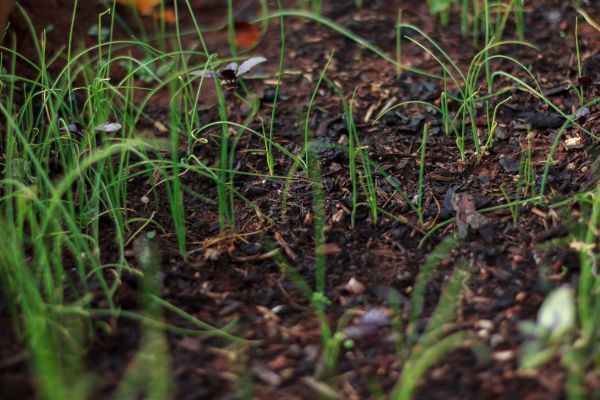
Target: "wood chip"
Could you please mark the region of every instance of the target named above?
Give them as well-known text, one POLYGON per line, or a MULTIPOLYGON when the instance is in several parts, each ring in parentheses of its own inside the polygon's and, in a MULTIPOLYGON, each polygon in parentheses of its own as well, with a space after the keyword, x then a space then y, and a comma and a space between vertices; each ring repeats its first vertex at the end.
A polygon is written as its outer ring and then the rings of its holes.
POLYGON ((169 131, 167 127, 162 123, 160 121, 156 120, 155 122, 154 120, 153 126, 162 133, 166 133, 169 131))
POLYGON ((541 210, 535 207, 534 206, 531 210, 531 212, 540 217, 544 219, 547 219, 547 214, 541 210))
POLYGON ((310 376, 305 377, 301 378, 302 383, 313 390, 319 395, 327 399, 341 399, 340 395, 336 392, 334 388, 322 382, 318 381, 314 378, 310 376))
POLYGON ((287 257, 291 259, 293 261, 297 261, 298 257, 285 240, 279 232, 275 232, 274 237, 277 242, 283 249, 287 257))
POLYGON ((276 248, 266 253, 249 256, 244 256, 234 257, 233 256, 232 261, 237 262, 249 262, 265 260, 271 258, 276 255, 279 254, 280 249, 276 248))
POLYGON ((321 248, 316 250, 319 252, 319 250, 321 254, 328 255, 335 255, 341 252, 341 249, 337 244, 333 243, 328 243, 323 245, 321 248))

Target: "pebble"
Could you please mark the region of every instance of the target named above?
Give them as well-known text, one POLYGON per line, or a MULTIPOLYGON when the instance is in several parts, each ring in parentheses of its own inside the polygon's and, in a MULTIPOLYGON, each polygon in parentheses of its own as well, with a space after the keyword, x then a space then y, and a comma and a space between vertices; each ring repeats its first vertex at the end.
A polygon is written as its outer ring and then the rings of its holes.
POLYGON ((515 356, 515 352, 512 350, 507 350, 503 351, 498 351, 493 353, 493 359, 499 362, 513 360, 515 356))
POLYGON ((501 157, 498 162, 503 169, 506 173, 514 172, 518 172, 520 168, 520 164, 518 159, 514 157, 501 157))
POLYGON ((565 145, 568 150, 577 150, 583 148, 583 144, 580 137, 571 137, 573 138, 569 138, 564 141, 565 145))
POLYGON ((513 261, 515 264, 519 264, 523 262, 524 261, 524 257, 522 255, 518 254, 517 254, 513 256, 513 261))
POLYGON ((489 331, 493 330, 494 326, 493 321, 483 319, 478 321, 477 322, 476 324, 478 328, 489 331))
POLYGON ((360 282, 356 278, 352 277, 346 284, 344 288, 347 291, 353 294, 360 294, 364 293, 366 289, 365 285, 360 282))

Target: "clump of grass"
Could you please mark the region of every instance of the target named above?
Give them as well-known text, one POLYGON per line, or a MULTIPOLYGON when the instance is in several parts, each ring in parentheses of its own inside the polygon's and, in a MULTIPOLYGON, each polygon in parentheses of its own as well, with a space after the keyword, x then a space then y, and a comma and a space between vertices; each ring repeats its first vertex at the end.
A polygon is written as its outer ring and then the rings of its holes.
MULTIPOLYGON (((183 125, 180 111, 184 103, 198 101, 194 96, 186 97, 187 83, 176 74, 158 75, 148 65, 168 61, 175 70, 181 65, 173 60, 185 56, 183 51, 162 51, 134 40, 117 42, 111 40, 116 18, 113 7, 99 15, 98 26, 101 30, 110 17, 108 37, 99 35, 97 45, 76 52, 70 33, 64 68, 54 75, 50 70, 65 53, 47 54, 45 35, 36 33, 24 10, 20 8, 31 30, 39 60, 27 60, 12 47, 2 47, 5 62, 2 77, 0 111, 5 122, 6 134, 0 144, 0 151, 4 154, 0 184, 0 227, 11 234, 0 246, 0 272, 3 297, 9 299, 15 334, 29 350, 29 366, 36 374, 36 390, 40 398, 56 399, 93 397, 93 377, 75 378, 83 372, 81 358, 97 324, 109 327, 101 321, 108 316, 135 319, 142 323, 146 338, 139 359, 154 355, 163 360, 167 358, 164 333, 215 335, 232 342, 238 339, 189 315, 184 316, 197 329, 180 328, 161 322, 160 310, 166 308, 183 316, 184 312, 159 298, 160 286, 144 287, 147 315, 118 309, 113 298, 125 271, 138 277, 139 273, 125 257, 126 247, 150 224, 162 226, 152 218, 140 218, 131 215, 131 179, 147 178, 152 186, 148 194, 158 195, 157 187, 164 186, 182 258, 186 257, 186 232, 181 175, 191 172, 219 183, 219 175, 198 160, 197 166, 180 160, 179 151, 187 138, 180 131, 198 127, 198 111, 183 125), (169 137, 166 146, 159 140, 143 140, 135 134, 141 119, 151 119, 144 110, 151 98, 163 88, 171 95, 169 137), (141 103, 134 103, 134 78, 142 70, 147 72, 155 86, 141 103), (141 62, 123 51, 128 46, 153 55, 141 62), (18 61, 26 63, 35 76, 30 79, 17 74, 18 61), (125 77, 119 81, 111 79, 112 65, 125 67, 125 77), (23 89, 24 104, 16 104, 15 92, 23 89), (110 223, 113 242, 106 236, 106 223, 110 223), (112 254, 102 254, 105 247, 112 249, 112 254), (101 289, 91 291, 90 282, 101 289), (83 102, 75 95, 85 93, 83 102)), ((152 396, 167 397, 170 389, 164 369, 151 369, 156 373, 147 390, 152 396)), ((141 368, 129 375, 134 382, 144 378, 148 369, 141 368)), ((77 5, 75 1, 71 27, 73 31, 77 5)))
POLYGON ((417 27, 410 25, 403 25, 403 29, 412 30, 425 39, 425 44, 411 37, 406 36, 408 40, 427 53, 435 60, 442 69, 442 84, 444 89, 440 97, 440 107, 431 102, 415 101, 406 101, 391 106, 384 110, 376 117, 376 121, 389 112, 398 108, 415 104, 422 104, 441 115, 446 135, 454 135, 462 161, 467 159, 466 136, 470 130, 474 147, 473 152, 478 161, 482 158, 491 141, 491 134, 496 125, 495 116, 499 107, 508 100, 502 100, 495 106, 491 119, 488 110, 488 136, 486 142, 482 143, 482 134, 476 124, 478 104, 483 103, 489 111, 489 102, 505 90, 494 92, 493 87, 494 78, 500 71, 496 71, 494 76, 490 72, 490 63, 495 60, 507 60, 512 62, 525 72, 533 81, 540 93, 541 91, 533 74, 521 63, 514 58, 502 55, 489 55, 490 51, 506 45, 521 45, 536 48, 532 45, 519 41, 505 41, 496 43, 492 40, 473 57, 466 73, 460 69, 457 65, 437 43, 417 27), (489 92, 481 96, 480 91, 481 80, 484 76, 489 92), (458 93, 457 97, 450 94, 450 87, 454 88, 458 93), (455 104, 455 110, 452 114, 452 104, 455 104))
POLYGON ((517 33, 520 40, 524 40, 524 31, 525 27, 523 14, 524 10, 524 0, 509 0, 505 2, 497 2, 491 3, 487 0, 474 0, 470 2, 467 0, 427 0, 427 4, 431 14, 437 16, 442 27, 446 28, 449 24, 453 8, 457 10, 460 17, 460 25, 462 34, 465 36, 470 33, 473 38, 473 44, 477 46, 482 30, 485 37, 485 43, 489 42, 490 36, 494 36, 497 42, 502 39, 507 23, 512 15, 517 33))

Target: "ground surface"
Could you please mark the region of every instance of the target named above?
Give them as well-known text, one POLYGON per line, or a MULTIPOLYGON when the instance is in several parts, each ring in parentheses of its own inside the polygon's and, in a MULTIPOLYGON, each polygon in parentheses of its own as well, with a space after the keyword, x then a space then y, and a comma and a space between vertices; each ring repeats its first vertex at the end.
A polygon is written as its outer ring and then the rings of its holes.
MULTIPOLYGON (((286 213, 281 208, 283 180, 237 176, 236 187, 269 218, 260 218, 252 208, 238 204, 237 231, 228 237, 219 236, 216 209, 192 196, 185 198, 190 259, 182 262, 174 234, 167 232, 159 237, 165 276, 162 297, 201 320, 220 326, 237 319, 240 337, 262 341, 257 345, 231 347, 218 340, 169 335, 178 399, 231 398, 240 387, 239 372, 252 376, 256 398, 315 398, 315 389, 311 382, 321 350, 320 331, 316 314, 272 258, 263 258, 269 243, 277 243, 307 282, 314 284, 314 231, 306 221, 312 210, 311 182, 300 179, 292 184, 286 213)), ((514 194, 518 171, 512 168, 527 147, 527 124, 518 113, 545 111, 541 102, 524 93, 514 93, 512 101, 500 111, 497 139, 481 162, 461 161, 453 139, 445 137, 438 118, 418 108, 400 109, 373 125, 368 114, 375 115, 390 101, 437 99, 442 89, 436 81, 406 73, 398 80, 394 66, 320 24, 290 18, 286 24, 286 68, 298 72, 284 76, 275 129, 275 140, 296 153, 302 145, 301 128, 314 84, 332 49, 336 54, 327 74, 349 95, 357 88, 355 115, 359 134, 373 159, 395 178, 410 197, 417 193, 419 149, 423 122, 431 123, 425 170, 425 218, 428 228, 455 215, 446 198, 451 190, 473 194, 478 209, 506 203, 499 186, 514 194)), ((482 362, 468 349, 452 352, 431 370, 417 391, 419 399, 558 399, 564 397, 564 372, 556 362, 535 373, 519 371, 516 364, 522 339, 516 322, 533 318, 551 285, 576 280, 578 260, 567 248, 543 249, 542 243, 563 235, 576 210, 551 209, 543 205, 523 207, 516 227, 508 209, 485 214, 491 220, 485 230, 471 232, 465 243, 443 263, 427 291, 424 319, 431 313, 455 259, 462 255, 468 260, 472 275, 453 328, 475 331, 492 350, 492 357, 482 362)), ((324 147, 319 153, 325 191, 327 254, 328 319, 334 324, 346 310, 389 309, 387 294, 393 289, 408 299, 420 265, 432 248, 455 228, 453 223, 437 232, 418 249, 423 234, 406 224, 383 216, 373 225, 367 208, 359 209, 356 229, 350 229, 351 194, 346 153, 324 147), (353 278, 366 287, 363 293, 352 293, 345 286, 353 278)), ((573 33, 575 12, 562 1, 527 1, 526 39, 540 47, 540 51, 508 46, 502 52, 530 66, 544 90, 555 90, 550 99, 569 114, 578 103, 572 91, 558 90, 577 77, 573 33)), ((467 66, 473 52, 455 24, 442 30, 429 15, 424 2, 369 1, 359 10, 351 0, 325 6, 324 14, 392 55, 395 49, 394 24, 400 2, 406 19, 433 36, 459 65, 467 66)), ((354 349, 342 351, 334 384, 344 398, 369 398, 373 380, 389 392, 399 375, 389 326, 357 340, 354 349)), ((109 398, 139 344, 139 325, 120 319, 111 335, 100 334, 88 350, 88 365, 98 374, 99 398, 109 398)), ((584 135, 582 149, 570 150, 559 144, 550 173, 552 200, 565 198, 593 186, 593 165, 599 147, 584 135)), ((316 99, 310 122, 316 139, 325 143, 342 143, 348 139, 339 98, 325 85, 316 99)), ((36 27, 53 26, 47 37, 50 47, 61 47, 69 27, 71 1, 49 0, 44 8, 34 0, 22 1, 36 27)), ((0 365, 2 398, 24 398, 30 395, 26 367, 20 360, 0 365)), ((539 177, 558 128, 545 128, 543 121, 532 128, 533 165, 539 177)), ((152 184, 143 178, 132 183, 129 208, 144 217, 157 210, 156 220, 168 228, 171 222, 165 207, 145 206, 140 200, 152 184)), ((379 200, 386 210, 417 224, 416 217, 381 175, 375 175, 379 200)), ((238 145, 240 170, 267 172, 264 156, 248 150, 263 146, 257 139, 245 134, 238 145)), ((260 71, 276 73, 280 42, 278 28, 273 26, 251 54, 268 58, 260 71)), ((76 26, 77 40, 90 40, 87 33, 101 6, 81 1, 76 26)), ((582 58, 589 59, 600 51, 600 34, 584 22, 580 26, 582 58)), ((429 71, 440 72, 434 60, 407 42, 402 61, 429 71)), ((125 279, 115 298, 118 306, 134 310, 139 306, 136 281, 125 279)), ((268 121, 273 85, 259 79, 246 81, 249 88, 264 99, 258 115, 268 121)), ((226 23, 225 7, 204 7, 195 1, 200 19, 216 26, 226 23)), ((212 184, 190 174, 182 178, 191 190, 210 198, 217 196, 212 184)), ((32 56, 31 43, 21 18, 12 17, 19 50, 32 56)), ((168 99, 157 95, 149 109, 154 119, 168 124, 168 99)), ((226 54, 225 30, 207 36, 211 50, 226 54)), ((600 134, 600 117, 597 106, 583 125, 600 134)), ((197 156, 209 162, 216 154, 210 143, 197 149, 197 156)), ((252 16, 255 10, 251 1, 239 3, 240 18, 252 16)), ((103 252, 108 263, 114 244, 108 227, 103 252)), ((291 163, 282 156, 276 156, 276 170, 287 173, 291 163)), ((2 337, 10 356, 18 353, 9 335, 2 337)), ((206 122, 219 119, 215 108, 206 109, 206 122)), ((186 325, 174 315, 166 314, 166 320, 175 325, 186 325)), ((518 73, 514 65, 498 63, 509 72, 518 73)), ((579 135, 570 127, 567 137, 579 135)))

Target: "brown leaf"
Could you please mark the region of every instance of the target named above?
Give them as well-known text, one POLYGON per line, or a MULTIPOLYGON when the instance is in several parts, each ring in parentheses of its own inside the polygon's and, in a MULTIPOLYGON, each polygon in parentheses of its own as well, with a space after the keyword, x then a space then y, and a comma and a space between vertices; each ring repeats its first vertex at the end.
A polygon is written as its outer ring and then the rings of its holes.
POLYGON ((154 17, 159 20, 164 20, 167 25, 175 25, 177 20, 176 17, 174 9, 170 8, 165 8, 163 12, 159 11, 161 10, 156 10, 153 14, 154 17))
POLYGON ((339 254, 342 250, 337 244, 333 243, 327 243, 317 248, 317 253, 320 253, 324 255, 334 255, 339 254))
POLYGON ((456 224, 459 237, 465 239, 468 233, 468 228, 478 229, 488 223, 488 219, 476 211, 475 205, 475 201, 472 195, 465 193, 455 193, 452 197, 452 205, 457 214, 456 219, 456 224))
POLYGON ((117 0, 118 3, 137 9, 140 15, 147 16, 152 16, 159 20, 163 20, 169 25, 174 25, 176 22, 175 13, 173 8, 167 7, 161 13, 160 6, 162 0, 117 0))
POLYGON ((245 48, 249 48, 255 46, 258 42, 260 38, 260 32, 256 26, 245 21, 234 21, 235 37, 235 43, 237 47, 245 48))
POLYGON ((138 10, 141 15, 147 16, 151 15, 156 7, 160 4, 162 0, 118 0, 118 3, 122 4, 127 6, 134 7, 138 10))

